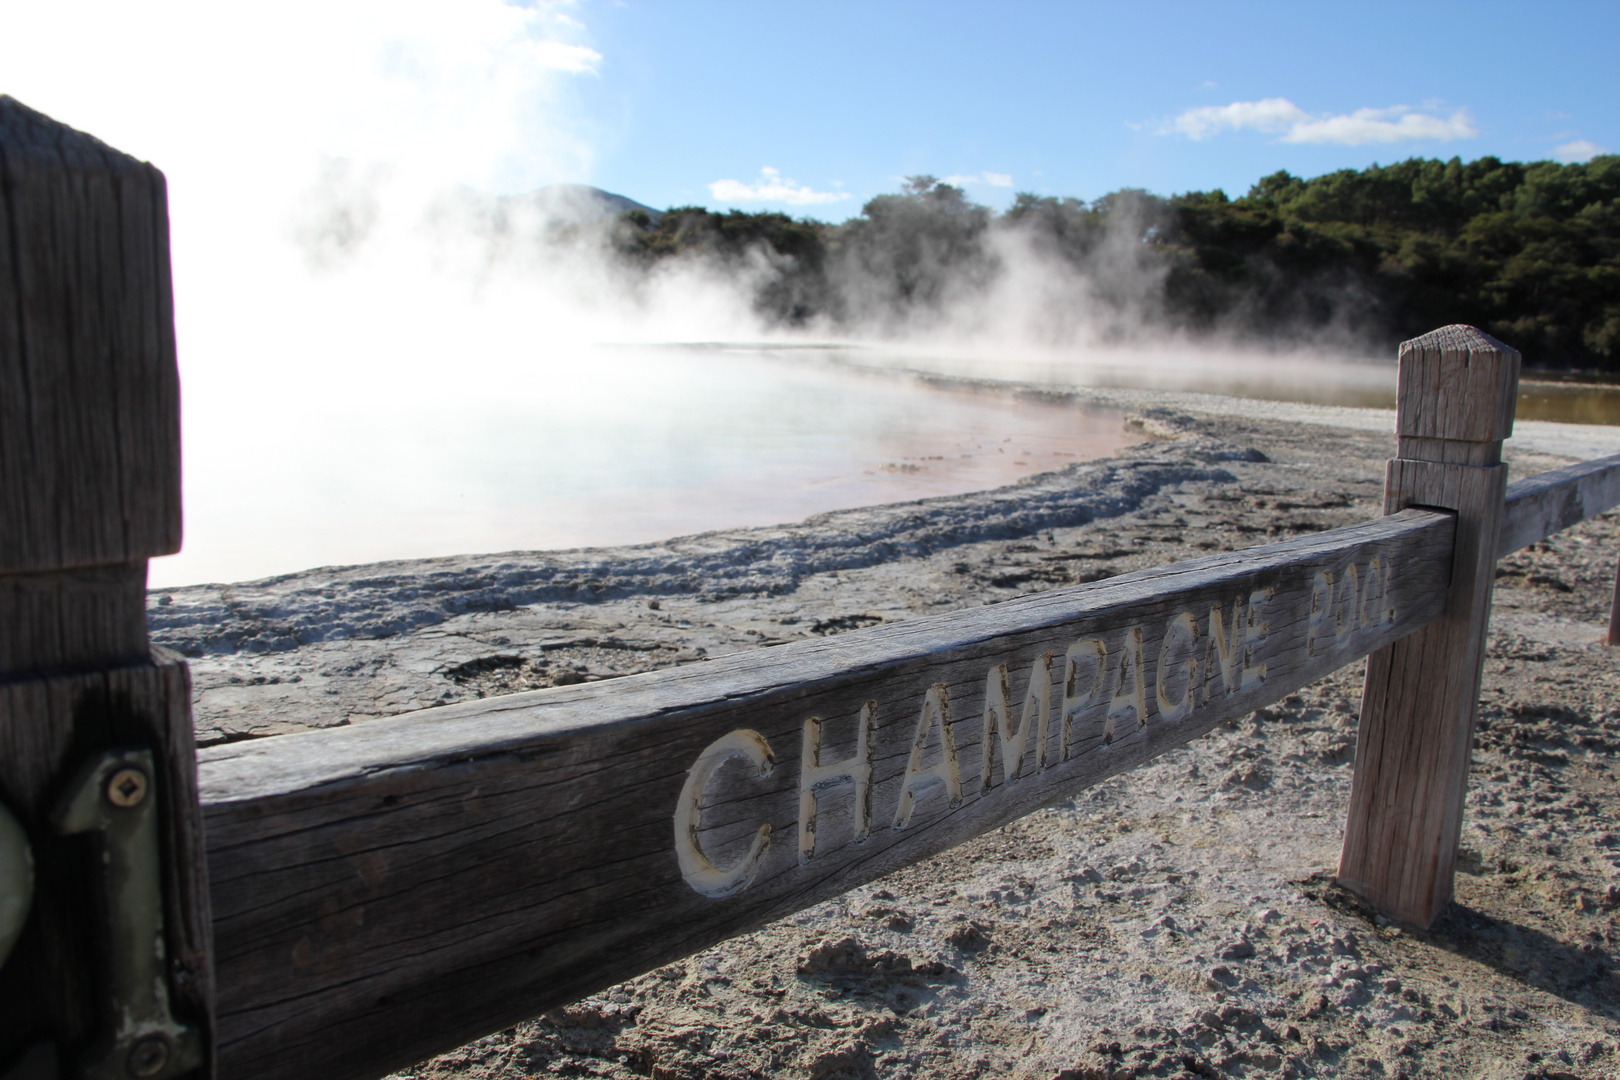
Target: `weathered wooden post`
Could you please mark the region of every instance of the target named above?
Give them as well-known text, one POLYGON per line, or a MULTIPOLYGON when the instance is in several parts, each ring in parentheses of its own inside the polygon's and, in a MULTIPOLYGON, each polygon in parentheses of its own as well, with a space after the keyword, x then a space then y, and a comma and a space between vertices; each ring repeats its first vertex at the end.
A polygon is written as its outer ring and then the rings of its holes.
POLYGON ((1620 572, 1617 572, 1615 591, 1611 606, 1611 614, 1606 643, 1610 646, 1620 646, 1620 572))
POLYGON ((1349 814, 1338 880, 1393 919, 1427 928, 1451 898, 1508 472, 1500 460, 1501 442, 1511 433, 1520 367, 1520 353, 1472 327, 1456 324, 1404 343, 1400 349, 1396 458, 1388 464, 1385 513, 1413 506, 1456 511, 1457 533, 1446 612, 1441 619, 1368 657, 1349 814))
POLYGON ((149 648, 144 609, 147 558, 180 548, 178 402, 164 177, 155 169, 0 95, 0 958, 0 1070, 14 1077, 161 1080, 210 1068, 210 913, 195 781, 189 678, 184 662, 149 648))

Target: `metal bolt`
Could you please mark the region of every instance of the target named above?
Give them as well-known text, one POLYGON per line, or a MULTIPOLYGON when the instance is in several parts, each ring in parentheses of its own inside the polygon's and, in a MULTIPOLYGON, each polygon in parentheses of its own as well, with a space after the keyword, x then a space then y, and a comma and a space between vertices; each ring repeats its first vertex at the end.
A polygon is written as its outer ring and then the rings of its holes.
POLYGON ((170 1054, 168 1040, 161 1036, 150 1036, 137 1042, 127 1057, 127 1070, 131 1076, 139 1078, 151 1078, 161 1072, 168 1062, 170 1054))
POLYGON ((113 806, 120 808, 131 808, 140 804, 146 797, 149 787, 148 778, 142 770, 130 766, 119 770, 112 775, 106 787, 106 797, 113 806))

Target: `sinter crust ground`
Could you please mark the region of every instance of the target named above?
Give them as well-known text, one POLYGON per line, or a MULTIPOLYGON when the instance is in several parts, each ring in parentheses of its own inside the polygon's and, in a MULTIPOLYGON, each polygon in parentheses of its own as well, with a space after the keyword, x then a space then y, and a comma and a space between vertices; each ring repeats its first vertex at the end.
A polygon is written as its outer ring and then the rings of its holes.
MULTIPOLYGON (((793 918, 440 1057, 404 1076, 804 1077, 1429 1076, 1620 1076, 1620 772, 1616 655, 1600 643, 1614 584, 1616 515, 1605 516, 1501 562, 1455 906, 1425 935, 1381 925, 1330 885, 1349 789, 1361 664, 1082 796, 793 918)), ((368 719, 443 702, 618 675, 972 604, 1363 520, 1378 513, 1388 434, 1163 411, 1144 416, 1147 442, 1105 466, 1080 466, 997 494, 818 518, 810 527, 719 534, 619 551, 429 561, 298 575, 265 583, 154 592, 154 636, 193 658, 199 739, 209 742, 368 719)), ((1523 452, 1509 458, 1517 478, 1568 460, 1523 452)))

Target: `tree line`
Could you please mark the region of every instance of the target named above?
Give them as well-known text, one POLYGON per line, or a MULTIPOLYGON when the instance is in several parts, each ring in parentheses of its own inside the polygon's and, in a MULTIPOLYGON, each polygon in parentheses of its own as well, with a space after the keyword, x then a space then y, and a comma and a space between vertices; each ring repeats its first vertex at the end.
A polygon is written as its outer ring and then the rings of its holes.
POLYGON ((1061 337, 1064 310, 1083 307, 1089 332, 1107 338, 1164 332, 1252 341, 1308 343, 1331 339, 1377 349, 1448 323, 1469 322, 1516 346, 1537 367, 1620 371, 1620 156, 1602 156, 1583 164, 1418 159, 1304 179, 1280 171, 1264 178, 1235 200, 1219 190, 1164 197, 1128 188, 1091 201, 1021 192, 1002 214, 971 201, 962 189, 926 176, 908 178, 899 192, 873 198, 848 222, 834 224, 777 213, 715 212, 699 207, 673 207, 655 222, 640 211, 620 216, 610 241, 622 257, 645 267, 669 259, 718 260, 748 284, 757 313, 775 324, 853 331, 900 330, 945 322, 963 305, 1017 302, 1023 293, 1041 293, 1031 324, 1061 337))

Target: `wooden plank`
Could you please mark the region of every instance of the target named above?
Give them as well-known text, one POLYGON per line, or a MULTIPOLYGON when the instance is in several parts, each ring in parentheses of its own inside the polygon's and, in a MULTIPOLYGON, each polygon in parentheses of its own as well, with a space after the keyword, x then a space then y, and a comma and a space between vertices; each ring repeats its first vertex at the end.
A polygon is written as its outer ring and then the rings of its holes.
MULTIPOLYGON (((113 1009, 117 970, 106 962, 114 940, 152 964, 152 907, 163 907, 163 979, 126 979, 129 1000, 156 1001, 160 981, 176 1014, 206 1034, 211 997, 208 945, 212 927, 196 789, 189 677, 183 660, 149 650, 144 609, 147 557, 178 551, 180 537, 178 400, 163 177, 153 168, 0 95, 0 619, 0 817, 19 827, 1 829, 9 852, 26 846, 34 861, 32 890, 5 885, 31 899, 31 912, 0 971, 0 1070, 44 1045, 73 1076, 110 1052, 121 1069, 141 1050, 141 1075, 160 1080, 180 1072, 187 1057, 155 1029, 130 1019, 150 1012, 113 1009), (156 808, 162 897, 125 922, 145 931, 122 939, 109 932, 108 890, 136 894, 135 876, 115 874, 98 835, 60 835, 52 815, 74 775, 111 751, 153 755, 142 796, 120 806, 156 808), (98 1047, 122 1023, 129 1038, 98 1047)), ((91 787, 90 829, 111 797, 91 787)))
POLYGON ((1620 646, 1620 571, 1617 571, 1616 585, 1611 607, 1611 614, 1606 641, 1609 646, 1620 646))
POLYGON ((1620 453, 1550 471, 1509 484, 1505 497, 1505 506, 1497 557, 1501 558, 1594 516, 1620 505, 1620 453))
POLYGON ((83 670, 106 665, 144 663, 148 648, 145 608, 146 565, 144 561, 58 571, 0 575, 0 676, 44 671, 83 670))
POLYGON ((1501 358, 1519 353, 1476 328, 1461 324, 1445 327, 1400 345, 1396 436, 1447 442, 1501 444, 1512 432, 1519 368, 1517 361, 1507 365, 1501 358))
POLYGON ((7 223, 0 250, 0 574, 128 563, 180 549, 178 386, 172 325, 164 183, 159 171, 0 95, 0 219, 7 223))
POLYGON ((1443 608, 1454 527, 1451 515, 1413 511, 1358 526, 983 607, 606 682, 513 695, 349 727, 203 749, 200 770, 215 913, 221 1074, 236 1077, 373 1077, 711 945, 941 851, 1150 759, 1430 622, 1443 608))
POLYGON ((1397 458, 1390 462, 1386 486, 1386 514, 1416 505, 1457 511, 1457 539, 1444 618, 1372 654, 1368 661, 1347 827, 1338 880, 1392 918, 1426 928, 1450 900, 1506 487, 1506 467, 1500 464, 1500 440, 1510 432, 1520 361, 1519 353, 1474 329, 1454 327, 1402 344, 1397 458), (1415 460, 1404 455, 1422 453, 1430 460, 1415 460))

